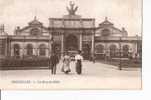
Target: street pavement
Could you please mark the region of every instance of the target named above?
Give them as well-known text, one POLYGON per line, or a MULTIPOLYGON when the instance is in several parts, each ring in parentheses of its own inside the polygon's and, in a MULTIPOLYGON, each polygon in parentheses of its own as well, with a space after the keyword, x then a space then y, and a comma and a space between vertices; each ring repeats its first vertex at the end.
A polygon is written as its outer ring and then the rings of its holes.
POLYGON ((50 89, 54 90, 71 89, 141 89, 141 69, 139 68, 127 68, 122 70, 118 70, 118 68, 119 67, 101 63, 99 62, 96 63, 85 61, 83 63, 82 73, 81 75, 77 75, 75 69, 75 63, 73 62, 71 62, 71 73, 70 73, 67 75, 62 72, 61 73, 61 69, 62 63, 60 62, 57 67, 57 71, 56 75, 51 75, 51 70, 6 70, 0 71, 0 87, 3 89, 50 89))

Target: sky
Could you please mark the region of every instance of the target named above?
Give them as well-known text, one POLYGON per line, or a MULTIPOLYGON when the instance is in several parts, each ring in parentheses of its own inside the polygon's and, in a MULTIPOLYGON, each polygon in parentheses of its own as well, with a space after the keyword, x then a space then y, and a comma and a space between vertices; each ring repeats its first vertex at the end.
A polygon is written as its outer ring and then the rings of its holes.
MULTIPOLYGON (((141 6, 142 1, 140 0, 73 0, 78 7, 78 12, 77 10, 76 14, 80 15, 84 18, 95 18, 96 20, 96 27, 100 23, 104 21, 105 17, 108 17, 108 20, 115 24, 114 25, 114 26, 120 29, 123 27, 128 31, 128 34, 132 36, 137 34, 140 35, 141 33, 141 25, 142 21, 141 14, 142 14, 141 9, 142 4, 141 6)), ((49 22, 48 18, 52 17, 57 18, 62 18, 62 16, 68 14, 66 8, 71 0, 0 0, 0 24, 4 24, 5 26, 5 31, 9 34, 13 34, 15 27, 18 26, 23 27, 28 25, 28 22, 32 21, 34 18, 34 16, 37 16, 37 19, 40 21, 47 27, 49 22)))

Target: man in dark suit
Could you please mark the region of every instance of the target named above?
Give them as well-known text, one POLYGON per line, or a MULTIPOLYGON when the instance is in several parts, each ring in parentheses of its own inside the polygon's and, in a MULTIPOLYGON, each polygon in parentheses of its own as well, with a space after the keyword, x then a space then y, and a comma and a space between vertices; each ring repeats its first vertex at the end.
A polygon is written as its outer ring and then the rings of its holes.
POLYGON ((51 72, 52 74, 56 74, 56 67, 59 62, 59 59, 56 53, 52 53, 51 58, 50 56, 51 68, 51 72))

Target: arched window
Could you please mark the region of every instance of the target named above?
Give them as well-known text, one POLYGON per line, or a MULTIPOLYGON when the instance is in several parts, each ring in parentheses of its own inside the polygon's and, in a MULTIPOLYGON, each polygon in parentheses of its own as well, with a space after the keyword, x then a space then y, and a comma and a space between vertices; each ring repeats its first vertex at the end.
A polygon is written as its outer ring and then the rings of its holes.
POLYGON ((20 54, 20 48, 19 44, 14 44, 14 49, 13 47, 14 51, 14 56, 19 56, 20 54))
POLYGON ((34 28, 32 29, 31 30, 31 35, 35 36, 40 35, 40 30, 38 28, 34 28))
POLYGON ((39 47, 39 55, 41 56, 45 56, 46 54, 46 46, 43 44, 42 43, 39 47))
POLYGON ((96 51, 96 53, 104 53, 104 46, 100 44, 101 45, 96 45, 95 49, 96 51))
POLYGON ((116 45, 111 45, 110 48, 110 55, 111 57, 115 57, 116 56, 116 52, 117 48, 116 45))
POLYGON ((33 45, 32 44, 28 44, 26 48, 27 48, 27 55, 31 55, 29 56, 33 55, 33 45))
POLYGON ((128 45, 124 45, 123 48, 123 57, 128 57, 129 51, 129 46, 128 45))
POLYGON ((102 36, 109 36, 110 34, 110 30, 109 29, 105 29, 103 30, 102 31, 102 36))

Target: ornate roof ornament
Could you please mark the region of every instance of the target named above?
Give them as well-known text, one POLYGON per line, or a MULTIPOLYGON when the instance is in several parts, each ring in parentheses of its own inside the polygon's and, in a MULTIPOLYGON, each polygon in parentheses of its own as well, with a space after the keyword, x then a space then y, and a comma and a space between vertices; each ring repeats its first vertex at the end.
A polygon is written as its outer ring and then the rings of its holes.
POLYGON ((108 17, 105 17, 105 19, 102 23, 98 24, 101 26, 104 25, 102 26, 107 25, 111 25, 112 27, 113 23, 111 23, 108 19, 108 17))
POLYGON ((42 24, 38 19, 37 21, 37 17, 35 16, 33 21, 29 22, 30 25, 42 25, 42 24))
POLYGON ((66 7, 68 12, 69 12, 69 15, 75 15, 76 10, 77 12, 78 6, 75 7, 75 3, 72 1, 69 2, 70 8, 68 7, 66 7))
POLYGON ((34 16, 34 20, 37 20, 37 16, 34 16))
POLYGON ((105 21, 108 21, 108 17, 105 17, 105 21))

